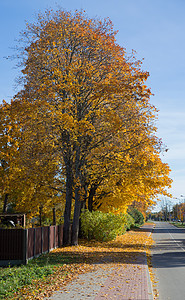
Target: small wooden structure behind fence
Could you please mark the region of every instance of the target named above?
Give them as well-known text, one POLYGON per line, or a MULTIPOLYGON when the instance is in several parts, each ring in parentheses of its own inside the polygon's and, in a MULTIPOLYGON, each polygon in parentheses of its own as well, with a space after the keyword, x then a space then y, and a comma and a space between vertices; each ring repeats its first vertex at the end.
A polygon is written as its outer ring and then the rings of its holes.
POLYGON ((0 266, 4 266, 16 264, 22 264, 20 263, 26 264, 29 259, 36 257, 43 253, 46 253, 58 247, 62 246, 63 242, 63 225, 58 225, 56 226, 51 226, 34 228, 24 229, 0 229, 0 266))

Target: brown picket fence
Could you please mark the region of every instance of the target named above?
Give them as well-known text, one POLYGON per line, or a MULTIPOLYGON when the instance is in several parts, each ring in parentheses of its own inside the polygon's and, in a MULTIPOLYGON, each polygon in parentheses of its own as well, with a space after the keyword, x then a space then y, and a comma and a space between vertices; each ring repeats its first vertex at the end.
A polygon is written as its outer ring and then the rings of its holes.
POLYGON ((29 259, 36 257, 43 253, 46 253, 58 247, 62 246, 63 242, 63 225, 57 225, 55 226, 39 227, 35 228, 23 229, 0 229, 0 266, 4 266, 18 264, 26 264, 29 259))

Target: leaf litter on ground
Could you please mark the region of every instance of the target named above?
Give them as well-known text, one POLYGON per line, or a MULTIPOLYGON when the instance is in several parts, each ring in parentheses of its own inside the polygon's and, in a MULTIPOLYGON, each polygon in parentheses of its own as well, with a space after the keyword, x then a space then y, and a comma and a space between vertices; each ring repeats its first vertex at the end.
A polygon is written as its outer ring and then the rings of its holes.
MULTIPOLYGON (((150 249, 153 244, 152 237, 147 235, 146 233, 138 229, 137 231, 130 231, 121 236, 118 236, 114 241, 106 242, 79 240, 79 246, 71 246, 58 248, 47 254, 48 264, 53 264, 53 273, 42 279, 34 279, 31 284, 24 286, 15 293, 14 292, 13 298, 5 298, 8 299, 43 299, 52 295, 56 290, 65 290, 65 286, 77 278, 81 274, 96 270, 97 266, 101 266, 103 268, 107 268, 111 265, 119 270, 119 266, 126 267, 127 264, 132 263, 138 259, 138 255, 143 255, 143 251, 147 253, 148 263, 150 260, 150 249), (67 263, 63 262, 67 261, 67 263)), ((153 281, 155 280, 150 268, 150 274, 153 281)))

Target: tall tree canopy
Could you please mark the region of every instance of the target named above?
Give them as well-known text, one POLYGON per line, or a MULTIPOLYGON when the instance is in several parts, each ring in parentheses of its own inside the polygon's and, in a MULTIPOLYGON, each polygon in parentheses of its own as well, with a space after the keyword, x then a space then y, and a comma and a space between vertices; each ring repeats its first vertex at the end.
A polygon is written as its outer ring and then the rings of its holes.
POLYGON ((82 204, 91 198, 91 209, 94 196, 98 196, 93 203, 104 209, 125 208, 135 199, 139 198, 148 201, 159 193, 165 193, 165 186, 170 186, 169 167, 161 162, 159 155, 161 148, 160 140, 155 136, 156 109, 150 102, 151 91, 145 84, 149 74, 141 70, 141 62, 136 60, 133 55, 128 59, 124 50, 116 41, 116 33, 110 20, 91 19, 83 12, 76 11, 73 13, 60 10, 55 12, 49 11, 39 16, 34 24, 27 24, 27 28, 23 33, 23 39, 26 44, 21 55, 23 89, 14 97, 14 105, 20 113, 19 118, 19 131, 24 138, 20 138, 20 144, 24 143, 26 151, 20 146, 19 151, 24 154, 26 159, 22 158, 22 167, 26 171, 32 169, 30 175, 32 179, 38 175, 37 165, 45 175, 37 180, 39 191, 44 182, 47 188, 60 189, 65 189, 64 238, 64 243, 69 244, 69 232, 72 202, 75 198, 72 232, 72 244, 78 244, 79 217, 82 204))

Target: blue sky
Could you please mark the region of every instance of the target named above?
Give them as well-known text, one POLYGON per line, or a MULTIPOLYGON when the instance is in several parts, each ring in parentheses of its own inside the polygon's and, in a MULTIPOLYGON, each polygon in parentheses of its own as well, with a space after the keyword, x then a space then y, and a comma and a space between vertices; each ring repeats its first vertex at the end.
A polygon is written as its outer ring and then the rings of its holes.
MULTIPOLYGON (((4 99, 8 102, 15 93, 14 87, 15 83, 14 81, 19 72, 15 67, 15 61, 3 58, 14 53, 12 49, 16 44, 15 39, 19 37, 19 32, 25 28, 25 21, 32 22, 35 18, 35 14, 40 10, 41 12, 48 8, 55 9, 58 5, 67 10, 84 9, 90 17, 94 17, 98 16, 103 18, 108 17, 112 20, 115 29, 119 31, 117 37, 118 43, 125 48, 128 54, 133 49, 137 51, 137 56, 140 60, 144 58, 143 69, 150 73, 148 84, 154 94, 150 101, 159 109, 158 134, 170 150, 162 157, 163 161, 168 163, 172 170, 171 175, 174 182, 170 191, 175 198, 180 198, 180 195, 185 195, 185 103, 184 99, 185 95, 185 17, 185 0, 116 0, 112 1, 108 0, 65 0, 61 1, 49 0, 0 0, 0 102, 4 99)), ((171 203, 175 203, 174 199, 171 203)))

